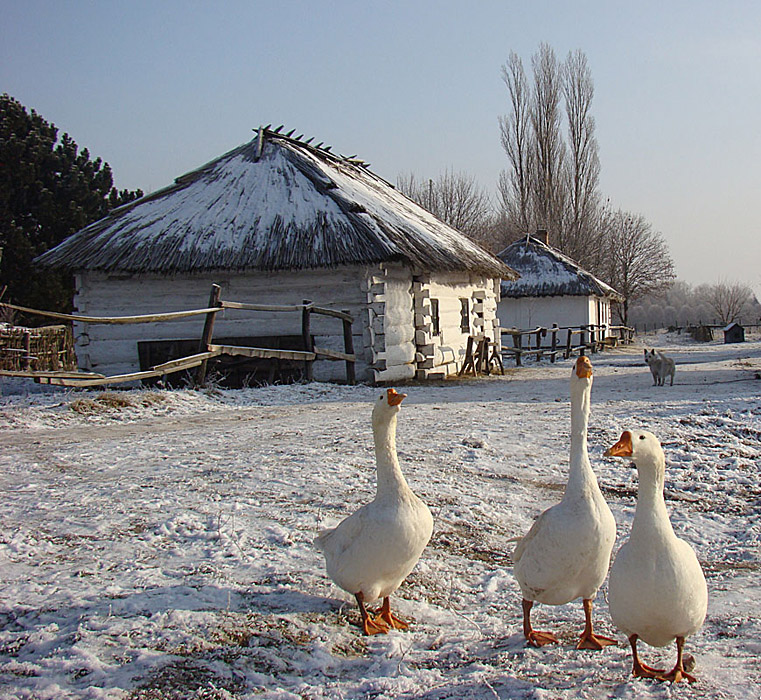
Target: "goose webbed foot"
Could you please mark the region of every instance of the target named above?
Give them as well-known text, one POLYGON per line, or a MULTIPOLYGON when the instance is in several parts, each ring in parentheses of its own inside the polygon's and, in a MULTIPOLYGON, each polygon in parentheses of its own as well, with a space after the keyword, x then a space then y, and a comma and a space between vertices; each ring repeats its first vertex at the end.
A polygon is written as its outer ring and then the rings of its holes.
POLYGON ((588 634, 582 634, 576 647, 578 649, 593 650, 597 651, 601 650, 607 646, 616 646, 618 642, 614 639, 592 633, 588 634))
POLYGON ((583 606, 585 614, 585 628, 576 647, 578 649, 593 650, 598 651, 603 649, 604 647, 617 644, 616 640, 611 638, 593 633, 592 614, 592 599, 583 599, 583 606))
POLYGON ((522 605, 523 611, 523 629, 524 635, 529 645, 536 647, 541 647, 548 644, 557 643, 559 641, 553 633, 534 630, 531 625, 530 618, 530 612, 533 606, 533 601, 523 599, 522 605))
POLYGON ((530 645, 538 648, 553 643, 559 643, 559 641, 553 633, 540 631, 531 629, 529 633, 524 635, 527 641, 530 645))
POLYGON ((673 669, 669 673, 664 673, 660 676, 660 680, 678 683, 682 680, 686 680, 690 683, 694 683, 697 679, 689 673, 695 666, 695 660, 693 656, 689 654, 683 654, 684 637, 679 637, 676 639, 677 649, 677 660, 673 669))
POLYGON ((379 616, 369 614, 364 603, 364 598, 363 593, 359 592, 355 594, 355 598, 358 604, 361 618, 361 626, 365 634, 369 636, 377 634, 384 634, 388 632, 389 628, 379 616))
POLYGON ((409 624, 392 614, 390 608, 390 601, 388 597, 384 598, 382 606, 379 613, 375 617, 375 621, 385 625, 390 629, 404 630, 408 628, 409 624))
POLYGON ((634 634, 629 637, 629 641, 632 649, 633 659, 632 674, 634 677, 645 678, 650 678, 662 680, 665 673, 666 673, 665 669, 657 669, 644 664, 640 662, 637 650, 637 645, 638 635, 634 634))

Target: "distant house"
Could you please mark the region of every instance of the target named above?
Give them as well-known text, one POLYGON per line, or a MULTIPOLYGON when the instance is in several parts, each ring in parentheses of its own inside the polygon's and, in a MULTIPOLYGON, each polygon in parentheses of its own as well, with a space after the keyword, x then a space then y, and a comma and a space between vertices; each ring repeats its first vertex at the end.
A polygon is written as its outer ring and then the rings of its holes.
MULTIPOLYGON (((469 334, 494 334, 500 280, 518 276, 509 267, 394 189, 357 158, 335 155, 327 148, 262 127, 253 140, 176 179, 174 184, 117 209, 38 258, 42 265, 73 270, 76 281, 75 306, 80 314, 94 316, 127 315, 206 307, 211 283, 221 284, 223 299, 252 303, 293 304, 309 299, 322 306, 349 311, 355 320, 352 328, 358 380, 383 382, 451 374, 461 366, 469 334)), ((201 338, 203 316, 188 321, 145 325, 75 325, 76 347, 80 367, 108 374, 138 370, 138 342, 201 338)), ((265 341, 274 334, 301 334, 300 319, 226 312, 217 316, 214 335, 265 341)), ((341 324, 312 321, 316 345, 343 350, 341 324)), ((315 379, 340 379, 343 375, 342 363, 321 362, 314 366, 315 379)))
POLYGON ((725 344, 732 343, 745 342, 745 328, 736 322, 732 322, 723 329, 725 344))
POLYGON ((624 297, 611 287, 583 269, 574 261, 549 245, 547 231, 540 230, 515 242, 499 253, 497 257, 521 275, 517 280, 505 279, 501 285, 501 300, 498 306, 498 316, 502 327, 525 329, 540 327, 550 328, 554 323, 561 327, 611 323, 611 303, 624 301, 624 297))

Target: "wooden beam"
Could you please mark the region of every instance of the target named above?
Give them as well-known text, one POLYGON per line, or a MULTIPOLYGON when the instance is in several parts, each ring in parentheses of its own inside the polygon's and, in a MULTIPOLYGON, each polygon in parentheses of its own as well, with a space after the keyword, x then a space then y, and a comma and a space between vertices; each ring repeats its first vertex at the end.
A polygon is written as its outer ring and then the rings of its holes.
POLYGON ((222 307, 182 311, 119 317, 102 317, 67 314, 38 310, 6 303, 0 303, 0 307, 5 307, 23 312, 65 320, 77 321, 86 323, 101 324, 128 324, 152 322, 170 321, 192 316, 219 312, 222 307))
POLYGON ((292 350, 287 350, 238 346, 216 345, 209 345, 209 351, 216 351, 220 354, 236 356, 244 356, 256 358, 263 358, 286 359, 302 361, 313 361, 316 357, 316 353, 292 350))
POLYGON ((316 346, 314 348, 314 354, 319 357, 331 360, 341 360, 349 362, 353 362, 356 361, 356 357, 354 353, 348 353, 326 348, 320 348, 316 346))
POLYGON ((162 370, 167 373, 174 371, 174 368, 180 366, 184 366, 189 362, 193 362, 196 360, 202 362, 218 355, 221 353, 214 351, 206 351, 190 356, 169 361, 152 367, 151 370, 162 370))
POLYGON ((105 378, 105 374, 71 371, 57 371, 53 370, 49 371, 37 370, 24 371, 16 370, 0 370, 0 376, 5 376, 36 379, 42 377, 80 378, 79 377, 86 379, 97 378, 105 378))
POLYGON ((353 322, 353 318, 348 312, 344 311, 338 311, 331 309, 311 305, 311 312, 319 314, 334 317, 346 321, 353 322))
POLYGON ((182 359, 186 361, 179 365, 177 360, 172 362, 176 363, 169 369, 154 369, 146 371, 88 379, 79 379, 54 376, 40 377, 38 383, 45 384, 73 387, 94 386, 135 381, 161 376, 198 366, 204 361, 196 356, 182 359))
POLYGON ((303 309, 303 305, 276 305, 254 304, 222 300, 221 303, 221 308, 228 309, 236 309, 256 311, 266 311, 270 312, 287 311, 300 311, 303 309))

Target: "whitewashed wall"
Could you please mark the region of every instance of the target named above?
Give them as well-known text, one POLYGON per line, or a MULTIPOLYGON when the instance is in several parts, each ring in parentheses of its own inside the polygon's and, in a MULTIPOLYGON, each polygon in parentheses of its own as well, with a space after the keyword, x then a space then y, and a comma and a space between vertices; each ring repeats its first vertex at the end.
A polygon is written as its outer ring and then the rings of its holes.
POLYGON ((386 383, 408 380, 415 376, 415 335, 412 290, 412 272, 406 265, 398 264, 382 264, 370 274, 367 283, 367 329, 365 337, 366 352, 371 358, 375 381, 386 383))
MULTIPOLYGON (((357 357, 356 372, 358 381, 372 380, 374 376, 369 366, 373 359, 365 352, 364 325, 367 314, 367 280, 371 273, 365 266, 354 266, 330 270, 245 274, 225 273, 200 275, 169 276, 149 275, 138 276, 91 273, 78 275, 75 307, 80 314, 94 316, 120 316, 206 308, 212 283, 220 284, 222 299, 251 303, 278 304, 298 304, 307 298, 319 305, 338 310, 346 310, 355 318, 352 330, 355 353, 357 357)), ((110 375, 139 370, 137 341, 200 338, 206 317, 198 316, 183 321, 128 325, 75 324, 76 350, 80 367, 110 375)), ((214 329, 214 337, 301 334, 301 314, 297 312, 277 312, 267 313, 227 310, 218 314, 214 329)), ((342 322, 338 319, 312 314, 311 329, 318 346, 344 350, 342 322)), ((319 380, 345 380, 345 363, 340 361, 319 361, 314 363, 314 377, 319 380)))
POLYGON ((508 328, 531 329, 538 327, 550 328, 554 324, 561 326, 581 326, 581 325, 610 323, 610 299, 590 296, 552 296, 545 297, 503 298, 498 305, 498 315, 501 326, 508 328), (601 303, 600 313, 598 313, 598 299, 601 303))
MULTIPOLYGON (((410 267, 397 263, 323 270, 270 273, 186 275, 182 276, 79 274, 74 306, 80 314, 94 316, 122 316, 206 308, 212 283, 220 284, 222 300, 269 304, 300 304, 305 298, 328 308, 347 311, 354 317, 353 332, 357 380, 388 383, 456 373, 463 364, 468 335, 486 334, 498 340, 496 315, 499 281, 453 274, 414 277, 410 267), (440 334, 432 334, 430 298, 439 299, 440 334), (469 332, 460 330, 460 298, 469 299, 469 332)), ((206 316, 198 316, 182 321, 127 325, 75 324, 76 350, 80 367, 110 375, 139 371, 137 341, 185 339, 200 339, 206 316)), ((214 336, 301 335, 301 313, 253 312, 226 310, 216 316, 214 336)), ((312 314, 311 329, 317 346, 344 350, 342 323, 336 319, 312 314)), ((346 379, 344 362, 319 361, 314 364, 314 379, 325 381, 346 379)))
POLYGON ((417 378, 426 378, 444 376, 456 373, 464 362, 468 336, 486 334, 490 339, 499 342, 498 324, 496 311, 499 291, 499 281, 488 278, 483 278, 451 273, 447 275, 425 276, 417 277, 414 283, 415 306, 417 378), (468 299, 469 313, 468 331, 461 330, 461 299, 468 299), (439 314, 439 333, 435 334, 431 300, 438 300, 439 314))

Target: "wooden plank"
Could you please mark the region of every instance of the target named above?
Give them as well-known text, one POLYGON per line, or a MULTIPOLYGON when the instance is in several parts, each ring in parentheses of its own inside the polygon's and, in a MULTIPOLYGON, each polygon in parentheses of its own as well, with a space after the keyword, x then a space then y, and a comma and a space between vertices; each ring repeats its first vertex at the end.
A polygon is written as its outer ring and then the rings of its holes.
POLYGON ((342 360, 352 362, 356 360, 355 354, 343 352, 326 348, 321 348, 314 346, 314 354, 324 359, 335 360, 342 360))
POLYGON ((311 305, 311 312, 319 314, 329 316, 353 323, 353 317, 348 313, 344 311, 338 311, 326 308, 311 305))
POLYGON ((6 303, 0 303, 0 307, 6 307, 28 313, 66 320, 97 324, 129 324, 155 322, 175 320, 192 316, 218 312, 222 308, 211 308, 163 313, 116 317, 108 317, 86 316, 45 311, 38 310, 6 303))
POLYGON ((220 354, 224 354, 236 356, 243 356, 268 359, 266 358, 286 359, 304 361, 311 361, 316 358, 316 354, 311 352, 265 348, 261 348, 238 346, 216 345, 209 345, 210 351, 219 351, 220 354))
POLYGON ((197 360, 201 362, 217 356, 221 353, 213 351, 207 351, 201 353, 169 361, 152 367, 151 370, 162 370, 166 372, 175 370, 173 368, 180 366, 185 366, 189 361, 193 362, 197 360))
POLYGON ((94 386, 135 381, 161 376, 170 373, 192 368, 200 364, 202 360, 195 361, 186 363, 185 365, 176 366, 169 372, 165 370, 154 370, 138 372, 120 375, 116 375, 93 379, 82 379, 49 377, 40 377, 39 383, 44 384, 73 387, 94 386))
POLYGON ((70 371, 43 371, 39 370, 33 371, 0 370, 0 376, 5 376, 31 378, 49 377, 51 376, 69 378, 75 378, 79 377, 86 378, 104 378, 105 374, 70 371))
POLYGON ((229 301, 223 300, 221 302, 222 308, 256 311, 279 312, 289 312, 300 311, 303 309, 303 305, 273 305, 257 304, 229 301))

